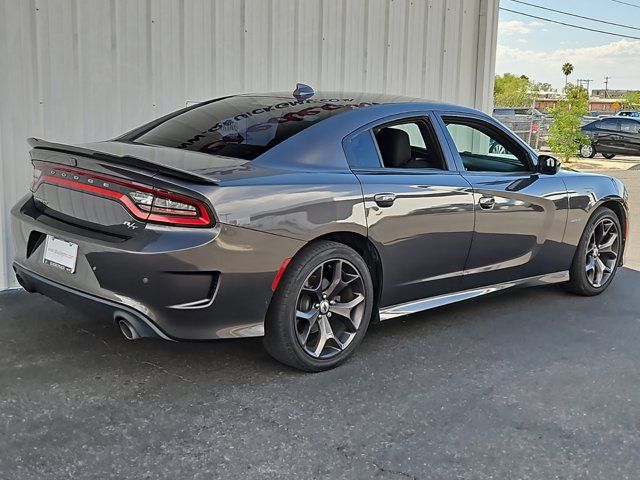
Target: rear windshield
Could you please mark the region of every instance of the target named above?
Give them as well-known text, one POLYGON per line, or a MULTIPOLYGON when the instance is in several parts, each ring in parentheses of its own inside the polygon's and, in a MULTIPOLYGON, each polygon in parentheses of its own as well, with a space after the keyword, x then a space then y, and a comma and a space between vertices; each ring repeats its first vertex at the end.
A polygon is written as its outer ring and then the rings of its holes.
POLYGON ((178 148, 242 159, 252 160, 274 146, 317 122, 337 114, 354 109, 372 105, 372 103, 361 102, 351 98, 308 99, 300 100, 269 96, 234 96, 198 106, 168 119, 136 137, 127 139, 138 143, 178 148))

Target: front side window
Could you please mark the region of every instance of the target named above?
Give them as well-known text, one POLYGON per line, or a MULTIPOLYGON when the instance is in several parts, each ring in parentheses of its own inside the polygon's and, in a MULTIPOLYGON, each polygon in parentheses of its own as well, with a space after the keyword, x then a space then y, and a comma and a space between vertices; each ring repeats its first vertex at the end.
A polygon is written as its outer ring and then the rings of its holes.
POLYGON ((621 131, 627 133, 639 133, 640 129, 640 122, 635 121, 631 120, 624 119, 622 120, 621 121, 621 131))
POLYGON ((462 120, 452 119, 445 119, 446 127, 455 145, 466 171, 487 172, 529 172, 530 168, 526 153, 513 142, 496 133, 491 127, 480 122, 469 123, 462 120))

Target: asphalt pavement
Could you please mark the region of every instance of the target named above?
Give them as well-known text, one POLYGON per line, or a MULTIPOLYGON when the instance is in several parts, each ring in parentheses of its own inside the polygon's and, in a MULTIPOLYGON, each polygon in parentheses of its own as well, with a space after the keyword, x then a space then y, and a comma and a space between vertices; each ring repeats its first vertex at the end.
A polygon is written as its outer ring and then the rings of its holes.
POLYGON ((73 478, 252 479, 306 478, 339 479, 638 479, 640 462, 640 171, 615 171, 631 191, 633 229, 625 267, 605 294, 591 299, 572 296, 556 286, 516 290, 388 322, 371 329, 353 359, 334 371, 306 375, 278 364, 265 354, 259 339, 177 344, 155 340, 125 341, 111 324, 100 322, 41 297, 16 290, 0 294, 0 480, 73 478))

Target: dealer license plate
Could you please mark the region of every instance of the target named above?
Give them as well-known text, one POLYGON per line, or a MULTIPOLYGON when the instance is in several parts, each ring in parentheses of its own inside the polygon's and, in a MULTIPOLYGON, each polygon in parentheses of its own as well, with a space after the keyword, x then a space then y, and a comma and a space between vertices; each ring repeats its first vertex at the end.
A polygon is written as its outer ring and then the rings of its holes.
POLYGON ((55 267, 70 273, 75 273, 78 248, 78 245, 68 241, 56 238, 50 235, 47 235, 45 243, 43 262, 48 265, 55 267))

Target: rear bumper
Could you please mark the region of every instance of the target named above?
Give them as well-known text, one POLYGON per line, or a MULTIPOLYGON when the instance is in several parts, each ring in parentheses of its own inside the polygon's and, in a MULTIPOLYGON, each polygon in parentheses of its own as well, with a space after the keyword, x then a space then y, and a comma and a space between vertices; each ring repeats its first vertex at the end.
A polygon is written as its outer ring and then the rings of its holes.
POLYGON ((86 293, 81 292, 49 280, 14 263, 13 268, 19 283, 25 290, 31 293, 39 293, 53 299, 63 304, 77 309, 93 317, 99 317, 116 321, 120 319, 125 319, 135 326, 136 332, 142 337, 157 337, 166 340, 174 340, 156 326, 151 320, 139 312, 127 306, 106 300, 86 293))
POLYGON ((61 302, 80 306, 86 312, 93 315, 94 310, 113 316, 115 312, 124 312, 145 323, 159 337, 178 340, 202 340, 263 335, 265 315, 272 296, 271 283, 284 258, 291 258, 304 243, 300 241, 230 225, 219 224, 209 229, 179 228, 149 225, 130 239, 117 238, 86 230, 48 217, 36 209, 30 196, 26 196, 12 210, 12 225, 15 250, 14 268, 28 287, 61 302), (78 255, 75 273, 71 274, 43 263, 44 237, 48 234, 78 244, 78 255))

